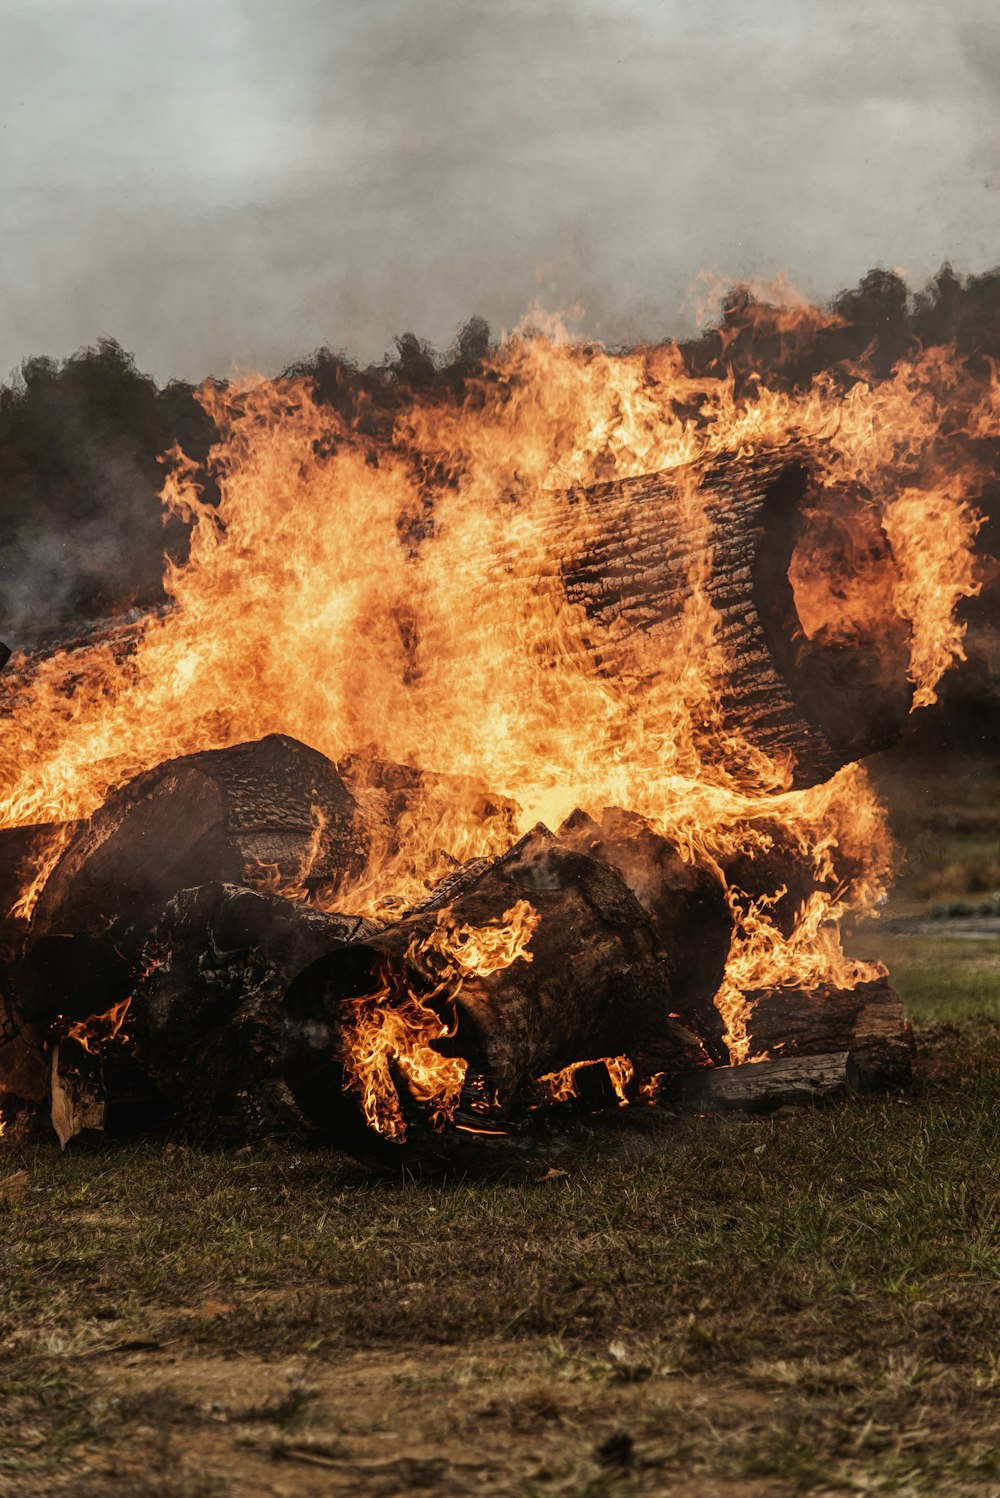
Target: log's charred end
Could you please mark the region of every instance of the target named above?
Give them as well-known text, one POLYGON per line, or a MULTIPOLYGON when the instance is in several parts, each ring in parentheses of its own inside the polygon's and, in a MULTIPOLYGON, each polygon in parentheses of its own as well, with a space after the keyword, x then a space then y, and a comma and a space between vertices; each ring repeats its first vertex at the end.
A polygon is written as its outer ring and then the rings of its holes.
POLYGON ((797 760, 794 785, 804 787, 825 778, 839 765, 891 746, 900 738, 912 707, 913 689, 909 676, 909 627, 893 607, 898 574, 890 543, 872 507, 861 492, 820 490, 805 463, 792 462, 777 475, 767 489, 762 510, 763 534, 754 559, 752 593, 763 634, 776 666, 804 716, 830 744, 829 752, 802 753, 797 760))
POLYGON ((361 941, 320 957, 302 970, 287 987, 283 1004, 280 1049, 282 1075, 296 1103, 312 1127, 366 1163, 383 1166, 405 1154, 399 1145, 367 1126, 357 1096, 349 1092, 350 1080, 344 1056, 344 1033, 352 1000, 362 999, 378 992, 378 972, 385 955, 377 947, 361 941))
POLYGON ((12 650, 4 643, 0 641, 0 672, 5 668, 12 655, 12 650))
POLYGON ((134 973, 107 939, 85 933, 49 935, 38 938, 20 961, 11 967, 9 979, 12 997, 18 1014, 26 1021, 51 1021, 58 1016, 81 1021, 106 1011, 127 998, 131 990, 134 973))

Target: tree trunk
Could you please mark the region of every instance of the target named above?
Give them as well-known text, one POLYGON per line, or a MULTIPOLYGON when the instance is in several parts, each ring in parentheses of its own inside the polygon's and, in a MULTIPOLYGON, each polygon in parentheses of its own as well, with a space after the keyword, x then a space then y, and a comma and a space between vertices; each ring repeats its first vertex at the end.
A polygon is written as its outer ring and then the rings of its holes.
POLYGON ((358 1057, 358 1016, 407 1013, 414 997, 424 1002, 430 1053, 468 1062, 458 1111, 478 1122, 459 1122, 452 1131, 489 1130, 523 1109, 536 1078, 581 1061, 642 1052, 660 1069, 707 1060, 697 1042, 673 1021, 669 965, 642 906, 614 869, 565 845, 539 826, 502 858, 468 877, 443 911, 422 911, 364 941, 322 957, 292 983, 287 994, 284 1043, 286 1080, 307 1117, 349 1147, 389 1160, 446 1148, 442 1131, 432 1127, 432 1105, 414 1094, 406 1053, 389 1048, 385 1066, 374 1076, 378 1105, 369 1116, 375 1128, 365 1126, 361 1084, 350 1059, 358 1057), (497 970, 449 979, 448 960, 427 943, 436 933, 489 932, 523 906, 526 901, 535 924, 524 955, 497 970))
MULTIPOLYGON (((720 458, 699 482, 705 524, 683 503, 687 471, 671 471, 601 485, 572 495, 564 526, 548 539, 549 554, 560 558, 567 596, 584 608, 592 626, 590 646, 602 670, 642 692, 656 673, 657 646, 669 650, 678 618, 691 597, 690 570, 708 560, 702 588, 717 613, 728 669, 721 686, 722 732, 705 728, 703 751, 709 759, 725 760, 733 754, 725 734, 733 731, 776 760, 792 759, 795 788, 819 784, 845 763, 895 743, 905 725, 913 692, 908 679, 908 629, 891 611, 869 631, 845 640, 822 634, 805 639, 788 573, 797 542, 805 533, 807 508, 818 501, 805 456, 787 449, 748 459, 720 458), (574 506, 586 506, 587 541, 581 544, 574 506), (646 639, 638 680, 630 644, 646 639)), ((897 575, 887 539, 859 500, 852 513, 868 565, 877 566, 888 598, 897 575)), ((828 555, 810 559, 814 570, 829 568, 830 595, 835 596, 845 558, 832 543, 828 555)), ((839 494, 837 504, 851 508, 847 497, 839 494)))

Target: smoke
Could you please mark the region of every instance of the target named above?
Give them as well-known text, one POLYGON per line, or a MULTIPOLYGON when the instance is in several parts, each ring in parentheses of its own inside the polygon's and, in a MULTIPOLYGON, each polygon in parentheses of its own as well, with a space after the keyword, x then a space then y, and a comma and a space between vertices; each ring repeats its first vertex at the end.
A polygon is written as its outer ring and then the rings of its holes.
POLYGON ((176 442, 204 458, 211 427, 189 387, 172 385, 160 390, 113 340, 102 340, 96 349, 84 349, 59 365, 48 359, 27 360, 15 380, 0 390, 0 635, 10 644, 27 648, 73 624, 130 607, 155 605, 162 597, 163 551, 182 552, 186 537, 180 525, 164 526, 157 495, 164 476, 159 457, 176 442))
POLYGON ((678 314, 694 269, 769 278, 784 270, 811 296, 855 282, 872 262, 899 263, 919 282, 950 253, 974 270, 993 263, 1000 238, 1000 94, 995 87, 998 16, 989 1, 847 0, 836 6, 635 0, 422 0, 285 0, 174 1, 170 6, 106 0, 98 7, 37 0, 11 18, 0 57, 5 305, 0 370, 37 350, 75 348, 110 327, 158 378, 228 373, 232 359, 272 373, 323 340, 374 360, 398 329, 417 326, 440 346, 471 307, 509 328, 538 294, 551 307, 585 306, 584 332, 617 344, 683 330, 678 314))

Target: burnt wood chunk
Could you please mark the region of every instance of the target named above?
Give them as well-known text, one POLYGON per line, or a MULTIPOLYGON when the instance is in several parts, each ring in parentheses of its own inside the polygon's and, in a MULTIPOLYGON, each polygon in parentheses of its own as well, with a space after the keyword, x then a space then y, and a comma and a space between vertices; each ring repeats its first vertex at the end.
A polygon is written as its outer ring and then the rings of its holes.
POLYGON ((646 911, 654 932, 667 957, 670 972, 673 1015, 696 1030, 713 1062, 725 1065, 730 1057, 724 1042, 725 1025, 713 1002, 723 978, 732 938, 733 916, 718 876, 683 860, 677 849, 638 815, 618 808, 605 809, 599 821, 578 810, 559 829, 559 840, 616 869, 646 911))
POLYGON ((886 977, 859 983, 854 989, 841 989, 825 983, 807 991, 785 988, 747 994, 750 1011, 747 1027, 750 1058, 806 1056, 849 1050, 858 1073, 858 1084, 863 1089, 877 1090, 908 1085, 912 1075, 914 1046, 911 1026, 904 1016, 901 1001, 886 977))
POLYGON ((281 1002, 288 983, 300 969, 338 945, 370 935, 375 929, 357 917, 331 914, 275 896, 226 884, 214 883, 180 892, 170 902, 152 930, 144 959, 147 971, 133 998, 129 1018, 134 1057, 173 1108, 175 1120, 194 1136, 232 1143, 271 1134, 300 1131, 304 1123, 280 1075, 281 1002))
POLYGON ((41 1035, 34 1027, 23 1023, 14 1012, 13 1007, 2 985, 0 985, 0 1112, 6 1111, 9 1100, 22 1103, 43 1104, 48 1096, 48 1069, 41 1035))
POLYGON ((112 972, 127 987, 149 934, 166 903, 180 890, 212 881, 242 885, 332 884, 364 867, 366 845, 356 803, 332 765, 321 754, 286 736, 272 735, 259 741, 200 753, 163 763, 112 794, 101 809, 76 832, 41 894, 33 915, 21 983, 14 972, 15 995, 39 1018, 48 992, 47 1013, 80 1016, 105 1010, 114 999, 112 972), (52 949, 69 938, 88 948, 84 970, 73 980, 73 958, 52 949), (47 988, 32 971, 41 964, 47 970, 47 988))
POLYGON ((805 1056, 781 1057, 752 1064, 701 1069, 677 1075, 659 1099, 661 1103, 682 1112, 709 1113, 730 1111, 769 1112, 785 1106, 810 1106, 853 1096, 860 1088, 860 1074, 849 1051, 805 1056))
POLYGON ((516 1117, 536 1078, 577 1062, 639 1052, 661 1069, 706 1059, 697 1042, 671 1019, 670 966, 642 906, 615 869, 564 844, 539 825, 503 857, 471 877, 442 911, 420 911, 370 938, 327 955, 302 972, 287 990, 284 1042, 285 1076, 306 1117, 351 1148, 382 1146, 383 1155, 421 1149, 434 1132, 422 1124, 414 1099, 398 1083, 396 1104, 408 1127, 404 1144, 378 1140, 364 1124, 360 1101, 346 1064, 357 1004, 367 999, 392 1006, 411 993, 435 1003, 441 980, 430 955, 414 955, 443 919, 454 929, 496 927, 519 902, 527 901, 538 920, 528 947, 531 957, 484 975, 466 976, 440 1011, 453 1033, 434 1048, 465 1060, 480 1095, 491 1100, 477 1125, 486 1132, 495 1121, 516 1117))
MULTIPOLYGON (((551 555, 560 557, 566 595, 584 609, 590 626, 589 646, 600 669, 640 693, 657 677, 657 661, 672 649, 678 619, 691 599, 691 569, 708 557, 701 587, 718 616, 717 639, 725 651, 726 671, 720 683, 721 724, 704 726, 702 752, 709 759, 732 762, 732 732, 778 761, 791 760, 795 788, 820 783, 844 764, 896 742, 905 726, 911 702, 908 626, 891 614, 845 639, 821 631, 807 640, 798 614, 789 567, 809 524, 810 507, 834 503, 811 477, 810 454, 786 448, 751 458, 723 457, 696 480, 683 469, 607 483, 571 494, 563 522, 555 522, 547 545, 551 555), (698 505, 688 503, 687 489, 696 481, 698 505)), ((890 596, 897 575, 888 541, 876 522, 875 537, 886 596, 890 596)), ((811 562, 812 574, 829 571, 831 595, 845 558, 833 545, 811 562)), ((862 498, 836 495, 837 514, 867 516, 862 498)))
POLYGON ((107 1113, 106 1096, 99 1059, 73 1041, 56 1044, 52 1050, 50 1084, 50 1117, 52 1126, 62 1149, 76 1136, 84 1133, 99 1134, 104 1132, 107 1113))

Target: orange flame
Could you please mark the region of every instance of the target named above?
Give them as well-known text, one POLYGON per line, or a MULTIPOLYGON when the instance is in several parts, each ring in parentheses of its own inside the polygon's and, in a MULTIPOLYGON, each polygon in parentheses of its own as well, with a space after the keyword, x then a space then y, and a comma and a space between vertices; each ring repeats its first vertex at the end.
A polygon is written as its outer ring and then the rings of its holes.
MULTIPOLYGON (((872 914, 888 880, 892 856, 883 814, 862 770, 849 766, 824 786, 789 794, 789 766, 731 735, 728 757, 705 760, 695 727, 719 720, 719 687, 730 663, 695 563, 688 603, 648 692, 598 672, 585 646, 586 619, 565 599, 551 537, 586 544, 588 507, 565 505, 564 490, 671 468, 678 478, 677 502, 699 518, 698 474, 716 455, 812 443, 821 484, 861 491, 893 549, 895 573, 884 608, 907 625, 915 706, 932 703, 941 675, 964 651, 955 604, 977 591, 971 554, 983 476, 967 440, 997 435, 1000 407, 995 373, 988 396, 950 349, 930 349, 877 382, 857 373, 846 390, 825 374, 800 392, 757 387, 739 396, 731 373, 693 377, 674 345, 619 354, 571 343, 554 328, 551 338, 519 331, 500 348, 462 405, 418 400, 399 417, 391 445, 378 445, 353 430, 299 379, 204 387, 201 397, 220 434, 208 463, 220 496, 217 508, 204 499, 204 473, 174 452, 162 499, 193 526, 188 560, 165 565, 170 611, 145 623, 129 656, 101 644, 40 662, 24 679, 1 729, 0 818, 5 826, 87 817, 115 785, 168 758, 281 731, 338 759, 372 743, 381 758, 472 781, 521 807, 519 828, 430 801, 406 829, 404 853, 377 847, 349 897, 356 912, 382 914, 411 899, 456 861, 496 854, 539 819, 554 827, 575 808, 630 807, 676 843, 685 858, 718 872, 733 855, 758 845, 761 823, 779 817, 824 888, 806 899, 791 937, 778 930, 766 903, 729 890, 738 928, 719 1002, 737 1059, 745 1048, 745 993, 772 985, 854 984, 878 970, 844 958, 838 930, 845 913, 872 914), (418 474, 440 476, 431 508, 418 474), (838 883, 835 863, 846 854, 855 874, 838 883)), ((399 1137, 388 1065, 394 1055, 416 1095, 447 1117, 462 1086, 463 1065, 432 1050, 453 1023, 429 998, 386 989, 359 1008, 355 1053, 347 1061, 370 1122, 399 1137)), ((530 955, 510 936, 467 932, 433 938, 450 944, 442 998, 489 949, 511 961, 530 955)), ((863 575, 834 604, 849 621, 864 604, 863 575)), ((826 315, 791 306, 783 328, 820 328, 826 315)), ((46 859, 16 908, 28 916, 52 864, 46 859)), ((642 640, 621 641, 625 663, 641 667, 642 640)), ((812 626, 831 620, 826 600, 812 626)))
POLYGON ((132 1002, 130 995, 102 1014, 68 1024, 64 1033, 66 1038, 76 1040, 88 1054, 97 1055, 116 1039, 123 1041, 127 1038, 121 1031, 132 1002))
POLYGON ((533 960, 528 944, 541 919, 529 902, 521 900, 503 914, 502 923, 483 926, 455 925, 444 910, 426 938, 412 937, 402 967, 425 981, 426 992, 418 993, 395 975, 386 978, 377 992, 354 1001, 353 1022, 344 1030, 345 1087, 359 1095, 365 1119, 372 1128, 390 1139, 404 1140, 407 1131, 391 1069, 398 1068, 415 1100, 424 1105, 430 1123, 436 1127, 453 1117, 466 1075, 466 1060, 442 1056, 433 1043, 454 1036, 456 1029, 455 1000, 466 977, 484 977, 521 961, 533 960))

